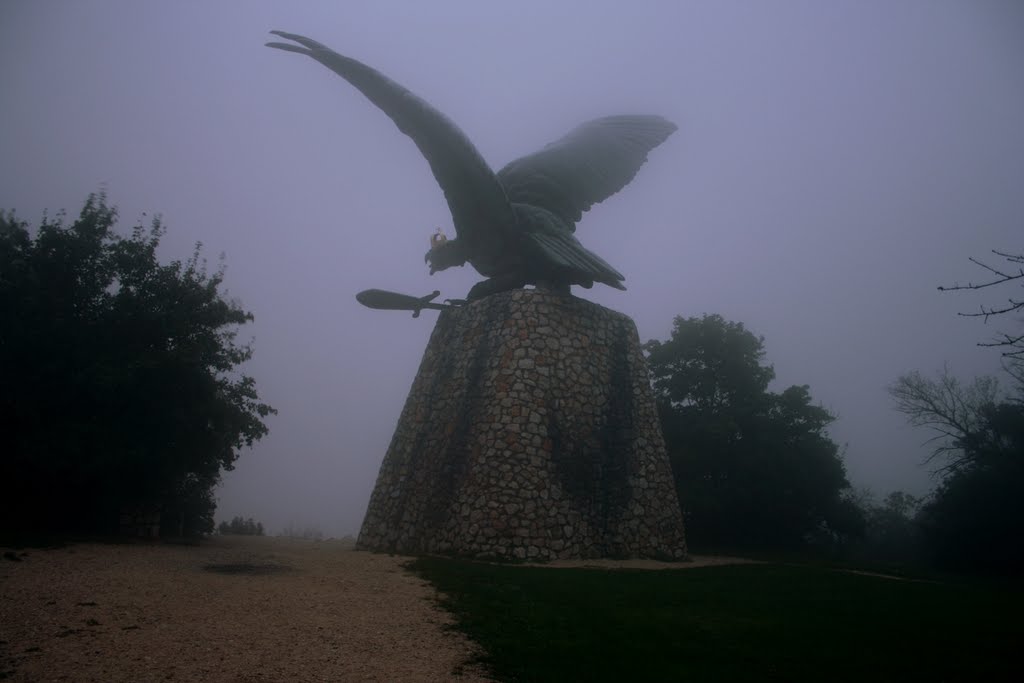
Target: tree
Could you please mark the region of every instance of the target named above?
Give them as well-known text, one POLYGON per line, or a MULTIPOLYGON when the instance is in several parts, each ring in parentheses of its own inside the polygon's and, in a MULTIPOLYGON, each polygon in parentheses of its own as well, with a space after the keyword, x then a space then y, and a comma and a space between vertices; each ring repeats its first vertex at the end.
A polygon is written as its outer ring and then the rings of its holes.
MULTIPOLYGON (((979 290, 1002 286, 1012 283, 1024 285, 1024 253, 1015 254, 992 250, 993 254, 1005 260, 1010 266, 995 267, 972 257, 968 259, 988 272, 987 280, 976 284, 969 281, 965 286, 956 283, 952 286, 938 286, 939 291, 979 290)), ((1024 361, 1024 334, 1002 332, 991 342, 978 345, 1003 348, 1003 355, 1015 364, 1016 376, 1019 381, 1021 368, 1019 364, 1024 361)), ((979 311, 958 314, 967 317, 980 317, 986 322, 992 317, 1002 316, 1021 311, 1024 307, 1024 298, 1016 298, 1009 296, 1006 302, 995 306, 982 304, 979 311)))
MULTIPOLYGON (((1003 332, 992 342, 979 344, 1002 349, 1005 370, 1015 381, 1016 395, 1002 395, 996 378, 980 376, 965 386, 946 369, 933 380, 915 371, 899 377, 889 389, 898 410, 904 413, 911 424, 931 430, 934 447, 925 464, 938 465, 934 471, 941 481, 931 498, 923 504, 917 517, 927 549, 935 562, 947 567, 1009 571, 1024 570, 1024 549, 1017 539, 1024 535, 1024 335, 1003 332)), ((1010 265, 997 268, 974 258, 969 259, 988 273, 986 281, 937 288, 941 291, 978 290, 1024 283, 1024 255, 992 251, 1010 265)), ((1024 309, 1024 299, 1009 297, 1004 305, 981 305, 979 311, 959 315, 984 319, 1006 316, 1024 309)))
POLYGON ((117 210, 107 205, 105 196, 93 194, 71 226, 45 217, 34 236, 13 214, 0 213, 0 415, 3 424, 0 477, 8 486, 1 505, 5 525, 16 519, 37 531, 111 531, 125 509, 159 510, 178 532, 212 531, 213 490, 223 470, 231 470, 241 450, 268 433, 263 419, 276 411, 258 398, 254 380, 237 369, 252 356, 251 345, 236 343, 237 330, 253 316, 219 293, 225 271, 208 274, 198 244, 190 259, 161 265, 156 254, 164 229, 158 217, 147 231, 140 223, 127 238, 114 233, 117 210))
POLYGON ((902 377, 889 389, 897 402, 897 409, 904 413, 912 424, 929 428, 938 444, 927 461, 941 463, 936 472, 942 479, 931 499, 922 506, 918 518, 927 548, 935 562, 945 567, 1005 571, 1024 570, 1024 549, 1018 540, 1024 536, 1024 400, 1024 395, 1009 397, 1000 394, 995 378, 983 377, 966 386, 951 376, 947 368, 937 379, 924 378, 916 371, 902 377))
POLYGON ((767 391, 775 370, 764 364, 764 340, 745 329, 742 323, 727 322, 719 315, 706 315, 701 318, 676 318, 670 340, 652 341, 645 345, 674 476, 688 525, 688 536, 694 545, 795 547, 824 530, 838 535, 854 534, 862 524, 854 506, 846 502, 842 494, 849 486, 837 445, 827 436, 826 428, 835 418, 829 411, 812 403, 808 386, 792 386, 778 394, 767 391))
POLYGON ((964 448, 964 444, 982 430, 986 406, 995 405, 999 392, 998 380, 989 376, 982 376, 965 385, 945 368, 935 379, 927 378, 917 371, 913 371, 898 378, 888 389, 896 404, 896 408, 906 416, 911 425, 929 428, 934 433, 927 443, 933 444, 933 450, 924 463, 936 466, 937 475, 965 466, 975 454, 964 448))

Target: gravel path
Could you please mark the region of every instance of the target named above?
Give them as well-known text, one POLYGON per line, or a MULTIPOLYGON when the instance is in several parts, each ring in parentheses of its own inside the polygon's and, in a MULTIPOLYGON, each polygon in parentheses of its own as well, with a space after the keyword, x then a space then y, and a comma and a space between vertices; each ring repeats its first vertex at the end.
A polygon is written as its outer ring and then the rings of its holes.
POLYGON ((434 588, 401 568, 406 558, 358 552, 340 540, 319 542, 259 537, 216 537, 199 546, 79 544, 53 550, 1 550, 7 559, 0 559, 0 678, 12 681, 137 682, 159 681, 262 682, 307 681, 461 681, 467 683, 489 680, 479 670, 466 664, 474 650, 467 638, 447 628, 452 618, 436 606, 434 588))

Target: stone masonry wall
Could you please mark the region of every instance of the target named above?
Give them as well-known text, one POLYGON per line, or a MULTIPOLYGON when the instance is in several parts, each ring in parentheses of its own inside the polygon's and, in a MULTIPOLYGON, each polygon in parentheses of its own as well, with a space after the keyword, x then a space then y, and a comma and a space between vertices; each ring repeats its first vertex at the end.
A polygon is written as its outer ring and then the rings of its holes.
POLYGON ((517 290, 494 295, 440 314, 378 476, 358 540, 361 549, 408 554, 439 553, 485 558, 546 560, 559 558, 638 557, 681 559, 686 557, 683 523, 635 325, 630 318, 581 299, 534 290, 517 290))

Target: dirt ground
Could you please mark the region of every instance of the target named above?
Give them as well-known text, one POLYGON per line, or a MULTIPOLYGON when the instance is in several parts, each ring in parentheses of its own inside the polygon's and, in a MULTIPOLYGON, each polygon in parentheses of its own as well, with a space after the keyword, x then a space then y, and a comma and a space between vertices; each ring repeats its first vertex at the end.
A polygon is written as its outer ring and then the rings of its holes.
MULTIPOLYGON (((235 683, 311 681, 488 681, 486 673, 469 663, 475 651, 473 643, 449 627, 452 617, 437 607, 437 591, 402 567, 409 558, 354 551, 348 542, 229 536, 215 537, 198 546, 162 544, 79 544, 48 550, 0 548, 5 557, 0 560, 0 680, 97 682, 202 681, 235 683)), ((688 563, 595 560, 558 562, 548 566, 611 568, 679 568, 738 562, 733 558, 697 558, 688 563)))
POLYGON ((444 628, 452 619, 435 605, 436 591, 401 567, 406 558, 357 552, 344 542, 237 536, 213 538, 200 546, 79 544, 51 550, 22 549, 0 560, 0 678, 12 681, 137 682, 159 681, 262 682, 325 681, 484 681, 488 678, 467 663, 474 648, 461 634, 444 628))

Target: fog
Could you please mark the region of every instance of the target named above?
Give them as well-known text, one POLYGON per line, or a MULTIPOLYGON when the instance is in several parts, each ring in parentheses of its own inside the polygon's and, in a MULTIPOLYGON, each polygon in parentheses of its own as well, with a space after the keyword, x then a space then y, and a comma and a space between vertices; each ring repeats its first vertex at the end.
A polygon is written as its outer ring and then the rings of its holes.
POLYGON ((308 58, 263 47, 273 28, 303 34, 379 69, 441 109, 463 129, 494 168, 543 146, 586 119, 617 113, 657 113, 679 124, 679 131, 652 153, 632 184, 585 215, 576 235, 626 276, 626 293, 601 286, 575 293, 633 317, 643 340, 668 338, 673 317, 718 313, 764 336, 776 388, 809 383, 814 399, 840 416, 832 428, 854 486, 925 493, 933 484, 921 462, 926 434, 906 426, 884 390, 897 376, 914 368, 933 373, 946 363, 962 377, 999 371, 998 352, 976 347, 1001 328, 956 315, 998 298, 938 292, 937 286, 981 277, 967 257, 1024 247, 1024 6, 1016 2, 516 2, 175 2, 10 0, 0 5, 0 206, 36 225, 46 209, 76 214, 88 194, 103 187, 120 210, 122 232, 159 212, 167 226, 163 258, 186 258, 197 240, 212 263, 225 252, 228 292, 256 316, 240 337, 253 340, 256 355, 244 370, 256 378, 261 397, 279 410, 265 439, 242 456, 219 490, 218 519, 253 515, 273 533, 288 525, 317 526, 327 535, 355 534, 436 316, 367 310, 353 296, 370 286, 417 295, 463 296, 479 278, 468 266, 429 276, 422 259, 435 226, 453 232, 445 199, 415 145, 349 84, 308 58))

